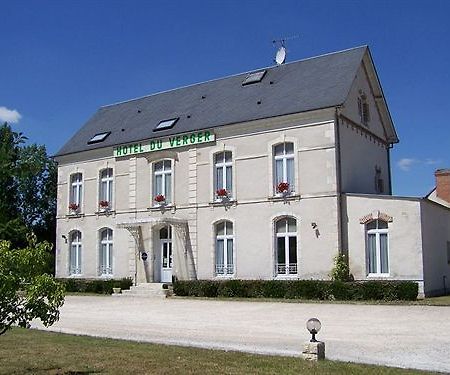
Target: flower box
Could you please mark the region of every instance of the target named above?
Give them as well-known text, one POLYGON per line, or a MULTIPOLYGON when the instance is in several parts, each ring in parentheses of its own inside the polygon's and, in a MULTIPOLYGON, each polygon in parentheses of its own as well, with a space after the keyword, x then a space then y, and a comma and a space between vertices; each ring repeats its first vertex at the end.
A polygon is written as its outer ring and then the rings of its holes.
POLYGON ((276 187, 276 192, 278 196, 285 196, 289 194, 290 192, 290 184, 286 182, 280 182, 276 187))
POLYGON ((72 214, 74 214, 78 213, 79 209, 79 205, 75 203, 70 203, 68 207, 69 208, 69 212, 72 214))

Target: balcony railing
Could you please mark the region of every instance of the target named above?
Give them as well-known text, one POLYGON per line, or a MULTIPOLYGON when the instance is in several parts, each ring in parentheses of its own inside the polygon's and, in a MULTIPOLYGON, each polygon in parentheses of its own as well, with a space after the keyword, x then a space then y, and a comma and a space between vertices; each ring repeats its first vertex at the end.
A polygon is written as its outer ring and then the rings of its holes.
POLYGON ((112 275, 113 271, 112 273, 112 268, 111 266, 107 267, 109 266, 100 266, 99 271, 100 275, 112 275))
POLYGON ((234 265, 232 264, 230 265, 216 265, 215 268, 216 275, 230 275, 234 273, 234 265))
POLYGON ((78 275, 82 273, 81 271, 81 267, 70 267, 69 273, 71 274, 69 275, 78 275))
POLYGON ((277 265, 276 263, 276 274, 280 275, 284 275, 297 274, 297 263, 292 263, 286 264, 282 263, 278 263, 277 265))

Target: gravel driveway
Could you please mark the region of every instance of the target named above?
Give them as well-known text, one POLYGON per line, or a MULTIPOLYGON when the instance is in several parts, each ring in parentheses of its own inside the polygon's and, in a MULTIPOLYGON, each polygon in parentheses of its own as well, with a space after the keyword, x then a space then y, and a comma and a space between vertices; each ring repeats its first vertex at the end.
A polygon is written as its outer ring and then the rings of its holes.
MULTIPOLYGON (((322 329, 317 338, 326 342, 326 357, 330 359, 439 371, 450 373, 450 307, 331 304, 278 303, 179 299, 160 299, 99 296, 68 296, 62 309, 60 321, 50 328, 51 331, 160 343, 293 356, 300 355, 302 344, 310 338, 305 328, 305 321, 311 317, 318 317, 322 323, 322 329)), ((43 327, 36 323, 34 327, 43 327)))

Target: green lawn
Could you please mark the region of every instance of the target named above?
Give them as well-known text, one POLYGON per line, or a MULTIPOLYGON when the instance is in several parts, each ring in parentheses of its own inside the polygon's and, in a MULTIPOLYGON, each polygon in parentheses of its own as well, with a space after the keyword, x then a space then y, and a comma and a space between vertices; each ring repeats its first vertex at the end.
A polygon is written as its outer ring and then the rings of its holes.
POLYGON ((318 363, 309 363, 298 358, 271 356, 264 356, 233 352, 219 351, 131 342, 126 341, 59 334, 33 330, 17 329, 0 336, 0 374, 100 374, 219 374, 370 374, 420 374, 424 372, 330 361, 322 361, 318 363))

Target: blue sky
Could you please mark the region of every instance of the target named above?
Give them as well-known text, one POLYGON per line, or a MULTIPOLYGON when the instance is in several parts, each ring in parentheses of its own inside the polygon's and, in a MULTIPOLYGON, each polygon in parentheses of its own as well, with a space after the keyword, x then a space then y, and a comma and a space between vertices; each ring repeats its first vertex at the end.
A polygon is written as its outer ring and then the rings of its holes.
POLYGON ((301 37, 289 41, 287 62, 365 44, 369 44, 400 140, 391 153, 394 194, 422 196, 434 186, 433 170, 450 166, 450 47, 450 1, 237 1, 117 1, 95 0, 62 1, 56 0, 0 1, 1 26, 0 39, 2 50, 0 61, 0 120, 10 119, 14 129, 25 133, 32 142, 46 145, 49 153, 55 153, 100 106, 160 91, 271 65, 275 50, 271 40, 296 34, 301 37))

